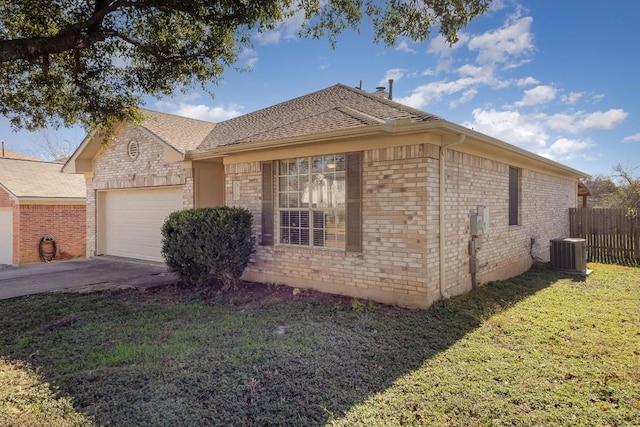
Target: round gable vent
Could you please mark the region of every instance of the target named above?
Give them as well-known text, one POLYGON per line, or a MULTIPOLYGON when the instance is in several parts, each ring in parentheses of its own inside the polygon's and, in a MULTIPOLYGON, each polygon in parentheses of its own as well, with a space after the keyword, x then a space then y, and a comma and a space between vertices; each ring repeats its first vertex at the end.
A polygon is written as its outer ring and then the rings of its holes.
POLYGON ((128 143, 127 152, 129 156, 132 160, 136 160, 139 154, 139 146, 138 142, 134 139, 135 140, 132 140, 128 143))

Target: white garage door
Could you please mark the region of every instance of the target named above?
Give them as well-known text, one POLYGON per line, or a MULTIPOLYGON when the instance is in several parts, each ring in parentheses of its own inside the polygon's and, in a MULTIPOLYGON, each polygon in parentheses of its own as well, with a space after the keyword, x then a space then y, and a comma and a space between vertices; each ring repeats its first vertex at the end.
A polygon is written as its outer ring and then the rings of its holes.
POLYGON ((12 264, 13 242, 13 212, 12 208, 0 208, 0 264, 12 264))
POLYGON ((108 191, 103 194, 101 199, 103 204, 102 213, 102 234, 104 241, 100 246, 104 254, 109 255, 155 261, 163 261, 161 254, 161 227, 166 217, 172 212, 182 209, 182 195, 180 186, 169 188, 127 190, 119 191, 108 191))

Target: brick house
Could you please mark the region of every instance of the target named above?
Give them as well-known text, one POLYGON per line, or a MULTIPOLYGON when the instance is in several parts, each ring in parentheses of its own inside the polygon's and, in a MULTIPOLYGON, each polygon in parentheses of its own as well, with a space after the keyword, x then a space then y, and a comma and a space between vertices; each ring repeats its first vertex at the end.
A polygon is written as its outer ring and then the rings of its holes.
POLYGON ((0 264, 22 265, 42 262, 41 252, 48 261, 55 255, 55 259, 61 259, 85 256, 86 208, 85 196, 86 192, 84 179, 80 176, 61 174, 61 164, 42 161, 2 157, 0 161, 0 264), (46 236, 51 236, 53 240, 47 239, 40 241, 46 236), (57 248, 54 255, 53 247, 57 248))
POLYGON ((578 182, 585 174, 433 115, 354 88, 338 85, 217 124, 146 111, 143 126, 121 123, 107 149, 101 149, 101 135, 90 133, 62 170, 69 173, 84 173, 87 184, 87 256, 107 254, 161 261, 159 228, 165 216, 173 209, 221 205, 244 206, 253 212, 258 247, 244 277, 248 280, 280 283, 412 307, 427 307, 436 299, 466 292, 476 285, 521 274, 531 266, 533 258, 549 259, 549 239, 568 235, 568 208, 576 206, 578 182))

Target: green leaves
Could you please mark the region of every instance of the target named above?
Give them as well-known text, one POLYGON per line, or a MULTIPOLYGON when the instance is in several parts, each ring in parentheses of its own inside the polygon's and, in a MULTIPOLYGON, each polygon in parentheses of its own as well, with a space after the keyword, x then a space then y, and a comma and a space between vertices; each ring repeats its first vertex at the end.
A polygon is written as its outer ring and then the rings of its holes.
POLYGON ((225 288, 235 287, 245 269, 254 250, 255 239, 252 234, 252 214, 243 208, 218 207, 220 208, 199 208, 173 212, 164 223, 162 229, 163 243, 162 254, 170 270, 178 273, 181 280, 189 283, 204 284, 211 274, 221 280, 225 288))
POLYGON ((107 129, 120 120, 131 120, 143 95, 161 96, 173 93, 176 87, 187 89, 197 85, 206 91, 206 85, 219 81, 225 69, 235 63, 239 52, 250 44, 256 32, 275 28, 299 13, 305 18, 299 35, 312 38, 327 37, 334 46, 340 33, 349 28, 357 29, 364 16, 369 16, 373 23, 376 42, 393 45, 400 36, 423 41, 436 26, 451 44, 457 40, 457 32, 474 17, 486 11, 491 0, 359 0, 300 1, 284 0, 196 0, 187 2, 175 0, 118 1, 114 0, 10 0, 0 4, 0 113, 9 118, 14 128, 36 129, 48 126, 81 124, 88 128, 99 126, 107 129))

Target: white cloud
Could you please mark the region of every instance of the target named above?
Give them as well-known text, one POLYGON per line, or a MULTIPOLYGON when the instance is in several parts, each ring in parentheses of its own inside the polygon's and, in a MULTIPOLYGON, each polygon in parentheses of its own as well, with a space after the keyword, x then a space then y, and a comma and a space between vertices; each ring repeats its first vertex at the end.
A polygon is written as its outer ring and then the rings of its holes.
POLYGON ((566 132, 574 134, 588 130, 597 129, 612 129, 626 119, 628 113, 621 109, 611 109, 603 112, 601 111, 591 113, 587 113, 583 111, 579 111, 571 113, 560 113, 554 114, 548 117, 547 124, 551 129, 562 132, 566 132))
POLYGON ((579 153, 594 147, 595 145, 591 140, 582 140, 563 138, 559 138, 546 149, 538 153, 543 156, 552 159, 559 159, 568 160, 574 157, 579 153))
POLYGON ((432 53, 438 56, 443 57, 449 56, 453 54, 456 50, 466 45, 470 38, 470 36, 463 32, 458 32, 458 41, 452 45, 449 44, 444 36, 440 35, 431 40, 427 53, 432 53))
POLYGON ((298 12, 287 17, 282 22, 277 28, 270 30, 266 30, 259 32, 255 35, 255 40, 261 45, 278 44, 283 39, 296 39, 299 31, 305 21, 305 15, 303 11, 298 11, 298 12))
POLYGON ((517 80, 516 85, 520 87, 534 85, 540 83, 538 80, 530 76, 523 78, 517 80))
MULTIPOLYGON (((572 139, 559 135, 551 145, 547 146, 552 131, 575 134, 592 129, 611 129, 621 122, 628 114, 621 110, 610 110, 606 112, 587 113, 583 112, 561 113, 551 115, 543 113, 524 114, 516 110, 499 111, 494 109, 486 110, 479 108, 473 110, 473 121, 464 123, 464 125, 491 136, 532 151, 545 157, 569 159, 577 153, 594 147, 595 143, 588 139, 572 139)), ((634 136, 640 141, 640 133, 634 136)))
POLYGON ((443 96, 455 94, 469 89, 472 84, 476 81, 472 78, 462 78, 455 81, 443 81, 433 82, 417 87, 410 96, 402 98, 398 98, 398 102, 417 108, 422 108, 430 103, 442 100, 443 96))
POLYGON ((468 43, 468 48, 472 51, 478 51, 477 60, 480 64, 491 63, 506 63, 506 65, 514 65, 513 59, 529 55, 534 51, 533 38, 532 34, 530 30, 533 18, 529 17, 521 17, 517 14, 511 16, 505 25, 501 28, 483 33, 470 39, 468 43))
POLYGON ((461 104, 467 103, 469 102, 477 95, 478 91, 478 90, 473 88, 463 92, 463 94, 456 100, 450 102, 449 104, 450 108, 454 108, 461 104))
POLYGON ((623 138, 622 142, 640 142, 640 133, 635 133, 637 134, 626 136, 628 137, 623 138))
POLYGON ((458 41, 452 45, 447 42, 445 37, 439 35, 431 41, 427 52, 433 54, 438 58, 436 66, 436 72, 445 72, 449 70, 454 62, 452 56, 456 51, 456 50, 466 45, 469 40, 469 36, 462 32, 458 34, 458 41))
POLYGON ((254 49, 246 48, 239 54, 239 59, 242 63, 241 68, 248 70, 252 70, 257 62, 258 62, 258 58, 257 53, 254 49))
POLYGON ((544 85, 540 85, 536 87, 525 91, 522 99, 514 105, 521 106, 530 106, 542 104, 547 103, 555 99, 556 95, 556 89, 550 86, 544 85))
POLYGON ((517 111, 508 111, 484 110, 479 108, 473 110, 474 121, 465 123, 464 125, 478 131, 502 140, 509 143, 521 146, 534 151, 538 151, 545 148, 549 137, 545 129, 543 121, 535 120, 535 115, 523 115, 517 111))
POLYGON ((263 46, 273 44, 278 44, 282 37, 282 31, 275 29, 277 30, 265 30, 256 34, 255 39, 259 44, 263 46))
POLYGON ((410 47, 410 43, 405 39, 400 42, 394 49, 405 53, 416 53, 418 52, 410 47))
POLYGON ((561 98, 561 101, 566 104, 572 105, 576 104, 579 100, 585 96, 585 92, 571 92, 567 95, 563 95, 561 98))
POLYGON ((397 82, 405 76, 407 70, 400 68, 393 68, 386 71, 385 76, 378 84, 378 86, 384 86, 388 84, 388 80, 393 78, 394 82, 397 82))
POLYGON ((234 104, 226 105, 209 106, 202 104, 174 103, 166 101, 160 101, 156 103, 157 108, 170 113, 185 117, 214 122, 220 122, 242 115, 242 106, 234 104))

